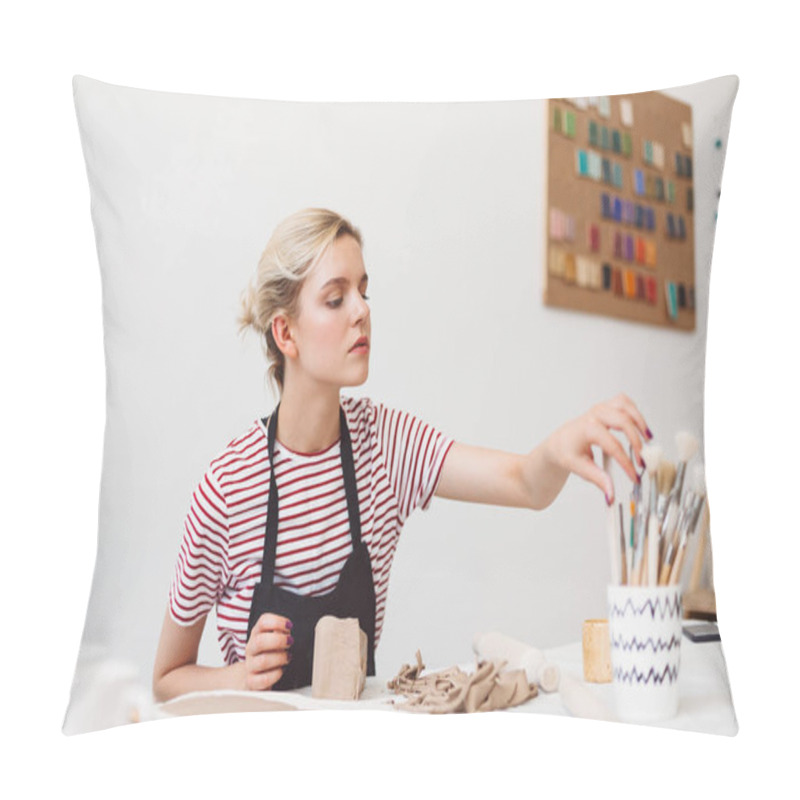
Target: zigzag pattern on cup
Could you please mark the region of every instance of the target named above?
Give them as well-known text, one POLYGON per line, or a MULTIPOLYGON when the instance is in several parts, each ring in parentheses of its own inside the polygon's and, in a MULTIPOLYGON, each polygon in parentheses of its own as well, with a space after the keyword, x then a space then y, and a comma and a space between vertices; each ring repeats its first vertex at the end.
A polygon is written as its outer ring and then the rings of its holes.
POLYGON ((681 615, 681 604, 677 593, 673 597, 663 599, 659 598, 654 601, 650 598, 647 599, 637 607, 629 597, 621 608, 615 602, 611 604, 609 613, 611 617, 624 617, 627 613, 631 613, 635 616, 643 616, 648 610, 652 619, 655 618, 657 612, 662 620, 668 616, 671 618, 681 615))
POLYGON ((630 651, 634 649, 641 651, 645 649, 649 646, 654 652, 665 651, 670 651, 674 648, 680 648, 680 637, 672 636, 669 641, 665 641, 660 638, 656 640, 649 636, 645 641, 641 641, 635 636, 629 640, 621 636, 617 638, 612 637, 611 642, 612 648, 621 649, 625 651, 630 651))
POLYGON ((652 666, 647 673, 639 672, 635 666, 630 670, 625 670, 618 667, 613 669, 613 676, 616 681, 631 684, 640 684, 647 685, 652 681, 653 684, 673 683, 677 681, 678 673, 678 665, 670 666, 669 664, 664 667, 663 671, 659 673, 652 666))

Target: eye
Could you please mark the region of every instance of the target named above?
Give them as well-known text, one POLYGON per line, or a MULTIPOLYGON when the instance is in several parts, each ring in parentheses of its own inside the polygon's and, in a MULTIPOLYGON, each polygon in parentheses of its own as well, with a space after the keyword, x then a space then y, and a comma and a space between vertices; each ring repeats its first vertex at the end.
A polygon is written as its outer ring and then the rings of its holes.
POLYGON ((335 299, 327 301, 326 305, 331 308, 338 308, 342 303, 343 299, 340 297, 335 299))
POLYGON ((370 299, 370 298, 365 292, 364 294, 363 292, 362 297, 365 301, 369 301, 370 299))

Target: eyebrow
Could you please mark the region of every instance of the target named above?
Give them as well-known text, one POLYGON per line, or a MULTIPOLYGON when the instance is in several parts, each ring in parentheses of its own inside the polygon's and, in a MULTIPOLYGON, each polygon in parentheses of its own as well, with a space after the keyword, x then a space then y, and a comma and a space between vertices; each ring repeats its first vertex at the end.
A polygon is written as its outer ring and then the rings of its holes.
MULTIPOLYGON (((349 283, 348 279, 344 277, 334 277, 325 282, 320 288, 320 290, 323 290, 332 284, 341 285, 345 285, 349 283)), ((365 271, 362 275, 358 283, 358 285, 368 282, 369 278, 368 274, 365 271)))

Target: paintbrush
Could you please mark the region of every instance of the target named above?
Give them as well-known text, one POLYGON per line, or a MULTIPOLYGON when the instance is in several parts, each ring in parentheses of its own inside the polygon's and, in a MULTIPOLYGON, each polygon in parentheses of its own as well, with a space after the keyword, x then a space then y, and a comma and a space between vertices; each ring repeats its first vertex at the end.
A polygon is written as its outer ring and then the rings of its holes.
POLYGON ((678 454, 678 464, 674 483, 668 498, 664 521, 662 528, 665 552, 662 562, 659 584, 665 584, 669 577, 669 572, 665 572, 667 559, 674 559, 676 549, 679 542, 680 524, 683 505, 683 485, 687 464, 696 453, 698 446, 697 439, 691 434, 684 431, 676 434, 676 443, 678 454))
MULTIPOLYGON (((639 482, 634 482, 632 488, 630 496, 630 514, 628 546, 626 549, 626 559, 628 579, 629 584, 634 585, 634 557, 637 541, 636 534, 637 514, 639 507, 641 491, 639 482)), ((631 461, 635 460, 632 446, 629 446, 629 452, 631 461)))
MULTIPOLYGON (((646 533, 646 556, 647 564, 646 585, 655 586, 658 580, 659 526, 657 511, 658 490, 657 475, 662 456, 662 447, 653 444, 643 446, 641 455, 646 467, 650 492, 649 510, 646 533)), ((642 581, 646 578, 643 574, 642 581)))
POLYGON ((685 524, 683 528, 674 563, 671 570, 669 581, 669 585, 677 585, 679 582, 688 544, 688 539, 696 530, 706 495, 704 467, 702 464, 697 464, 693 472, 693 485, 694 489, 692 493, 691 505, 686 514, 685 524))
POLYGON ((657 512, 659 524, 663 525, 666 514, 669 497, 675 483, 676 477, 676 465, 667 459, 662 459, 659 464, 657 481, 658 485, 658 489, 657 512))
POLYGON ((646 550, 645 550, 647 527, 649 515, 649 505, 646 496, 637 485, 639 492, 642 496, 641 500, 637 505, 637 512, 635 538, 631 583, 634 585, 641 585, 645 577, 643 573, 646 550))
POLYGON ((622 502, 617 503, 618 509, 618 532, 620 545, 621 561, 621 585, 627 585, 628 581, 628 558, 624 526, 624 515, 622 502))
POLYGON ((687 465, 697 452, 698 448, 698 440, 689 432, 683 431, 676 434, 676 444, 678 455, 678 463, 675 481, 670 497, 676 502, 680 502, 682 495, 682 491, 687 465))
POLYGON ((665 527, 665 521, 669 498, 671 492, 675 483, 676 473, 676 466, 671 462, 663 458, 659 464, 657 481, 658 485, 657 513, 659 528, 659 564, 663 563, 664 554, 666 549, 665 544, 666 538, 663 534, 665 527))
MULTIPOLYGON (((620 552, 617 525, 616 501, 608 504, 606 521, 611 567, 611 585, 619 585, 621 578, 621 561, 624 556, 624 550, 620 552)), ((603 469, 608 476, 612 487, 611 495, 616 499, 616 493, 612 471, 612 464, 610 456, 604 452, 602 457, 603 469)))
POLYGON ((688 507, 694 503, 694 493, 690 488, 684 495, 680 508, 675 504, 671 504, 665 523, 664 535, 665 551, 660 567, 658 585, 664 585, 668 584, 677 553, 686 519, 688 507))

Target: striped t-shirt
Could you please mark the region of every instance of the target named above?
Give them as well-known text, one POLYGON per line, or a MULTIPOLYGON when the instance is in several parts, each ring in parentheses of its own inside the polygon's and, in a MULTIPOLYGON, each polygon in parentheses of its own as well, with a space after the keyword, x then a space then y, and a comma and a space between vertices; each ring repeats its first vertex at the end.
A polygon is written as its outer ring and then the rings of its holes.
MULTIPOLYGON (((184 626, 194 623, 216 606, 218 636, 224 659, 229 664, 244 660, 249 613, 255 583, 260 580, 271 473, 267 450, 267 428, 259 419, 241 436, 233 440, 211 464, 194 493, 184 525, 184 534, 169 595, 171 619, 184 626)), ((390 569, 401 529, 414 508, 428 509, 452 440, 407 413, 387 408, 368 399, 340 398, 351 437, 358 495, 362 537, 370 554, 376 597, 375 644, 379 642, 384 616, 390 569)), ((352 551, 339 441, 324 451, 310 454, 294 453, 276 440, 274 462, 279 498, 279 521, 274 584, 308 597, 325 594, 335 589, 342 567, 352 551)))

